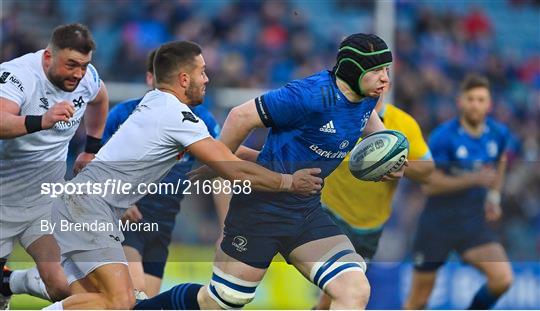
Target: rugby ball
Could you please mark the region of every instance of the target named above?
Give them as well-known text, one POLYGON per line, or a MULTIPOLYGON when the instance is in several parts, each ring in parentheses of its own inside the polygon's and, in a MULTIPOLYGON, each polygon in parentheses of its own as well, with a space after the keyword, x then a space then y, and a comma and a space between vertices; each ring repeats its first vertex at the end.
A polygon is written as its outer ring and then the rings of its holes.
POLYGON ((349 169, 353 176, 364 181, 377 181, 388 173, 400 170, 404 164, 408 156, 409 150, 409 143, 407 139, 401 132, 393 130, 384 130, 370 134, 360 141, 351 151, 349 163, 349 169))

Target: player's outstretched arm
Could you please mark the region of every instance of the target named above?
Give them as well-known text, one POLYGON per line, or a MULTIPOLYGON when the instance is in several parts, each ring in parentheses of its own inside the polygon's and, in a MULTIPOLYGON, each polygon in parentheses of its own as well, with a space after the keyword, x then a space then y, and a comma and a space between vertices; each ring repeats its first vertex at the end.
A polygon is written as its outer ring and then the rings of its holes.
POLYGON ((480 187, 491 188, 495 185, 497 178, 497 172, 492 168, 485 167, 478 171, 469 173, 458 176, 451 176, 438 169, 437 169, 431 174, 428 182, 422 186, 424 192, 429 195, 434 195, 457 192, 474 187, 480 187))
POLYGON ((5 139, 14 138, 53 127, 56 122, 63 121, 68 122, 73 115, 74 111, 74 108, 72 104, 65 101, 54 104, 43 116, 20 116, 20 107, 16 102, 0 97, 0 139, 5 139))
POLYGON ((84 121, 87 137, 87 143, 84 151, 77 158, 74 165, 74 172, 77 173, 93 159, 101 146, 101 140, 105 126, 109 105, 108 93, 104 83, 102 81, 98 93, 94 100, 88 103, 84 116, 85 123, 84 121), (92 143, 88 141, 92 139, 92 143))
POLYGON ((252 162, 256 162, 258 156, 260 152, 260 151, 241 145, 237 150, 235 154, 240 159, 252 162))
POLYGON ((315 176, 320 173, 320 169, 316 168, 298 170, 293 175, 287 174, 280 174, 269 170, 249 161, 244 161, 235 156, 224 144, 211 138, 205 138, 194 143, 188 146, 188 151, 200 161, 204 163, 214 170, 222 177, 229 180, 250 180, 252 188, 261 191, 277 192, 286 191, 305 195, 314 194, 321 190, 322 178, 315 176))

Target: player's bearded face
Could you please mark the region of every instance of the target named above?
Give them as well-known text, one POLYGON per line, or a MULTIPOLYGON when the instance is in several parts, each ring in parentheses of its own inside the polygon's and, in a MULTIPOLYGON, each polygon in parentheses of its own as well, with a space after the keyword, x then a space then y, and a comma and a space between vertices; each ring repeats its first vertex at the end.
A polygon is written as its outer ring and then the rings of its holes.
POLYGON ((186 95, 190 100, 192 105, 202 104, 204 98, 207 82, 208 84, 209 80, 205 72, 205 64, 202 55, 197 55, 195 63, 195 68, 190 75, 190 82, 186 90, 186 95))
POLYGON ((62 49, 64 50, 53 51, 49 57, 45 55, 46 74, 51 83, 66 92, 71 92, 75 90, 86 73, 87 67, 91 60, 92 52, 85 55, 77 51, 68 49, 62 49))
POLYGON ((488 114, 491 107, 491 102, 490 97, 489 90, 483 87, 478 87, 469 90, 463 93, 460 97, 458 103, 461 114, 464 119, 468 123, 472 125, 477 125, 483 122, 488 114))
POLYGON ((192 78, 190 83, 186 90, 186 95, 190 100, 192 104, 202 104, 204 98, 206 85, 206 82, 202 83, 196 81, 192 78))

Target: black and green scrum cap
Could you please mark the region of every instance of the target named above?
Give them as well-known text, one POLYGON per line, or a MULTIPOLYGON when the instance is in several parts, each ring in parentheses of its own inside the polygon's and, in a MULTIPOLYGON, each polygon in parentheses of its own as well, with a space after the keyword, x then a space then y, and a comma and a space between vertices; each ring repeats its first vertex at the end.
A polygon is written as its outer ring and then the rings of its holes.
POLYGON ((333 70, 335 75, 346 83, 353 91, 359 95, 363 95, 360 85, 361 78, 369 71, 392 64, 392 54, 386 43, 379 37, 373 34, 365 34, 359 33, 351 35, 342 41, 337 56, 337 62, 333 70))

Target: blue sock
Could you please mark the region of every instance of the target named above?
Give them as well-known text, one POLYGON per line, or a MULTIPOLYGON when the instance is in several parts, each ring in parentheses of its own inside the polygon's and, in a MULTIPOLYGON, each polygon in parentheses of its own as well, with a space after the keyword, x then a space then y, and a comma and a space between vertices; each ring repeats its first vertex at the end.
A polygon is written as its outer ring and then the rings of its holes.
POLYGON ((489 309, 494 306, 497 301, 499 297, 490 292, 487 286, 487 284, 484 284, 477 292, 473 299, 472 303, 471 304, 468 309, 473 310, 485 310, 489 309))
POLYGON ((162 309, 169 310, 195 310, 200 309, 197 299, 197 295, 202 285, 191 283, 182 283, 150 299, 142 300, 135 305, 134 310, 158 310, 162 309))

